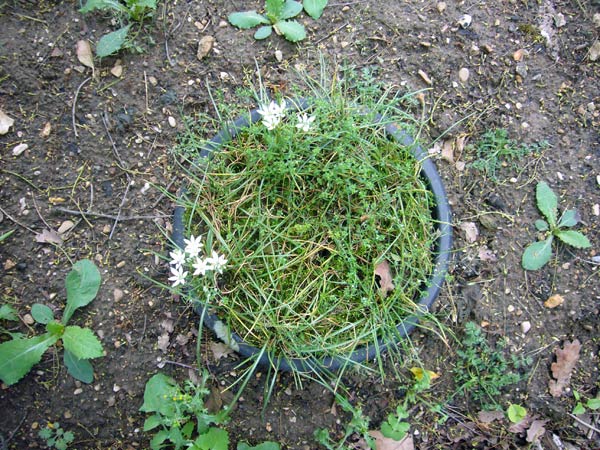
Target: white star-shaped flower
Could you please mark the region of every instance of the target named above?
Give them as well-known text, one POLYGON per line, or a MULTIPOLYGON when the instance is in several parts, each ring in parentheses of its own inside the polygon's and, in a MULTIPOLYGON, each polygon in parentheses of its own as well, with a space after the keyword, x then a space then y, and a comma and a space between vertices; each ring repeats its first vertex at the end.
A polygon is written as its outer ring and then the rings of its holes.
POLYGON ((213 250, 211 256, 205 260, 208 266, 209 264, 210 269, 216 271, 220 274, 222 274, 225 267, 227 263, 227 259, 213 250))
POLYGON ((181 285, 185 284, 186 280, 185 280, 188 274, 181 265, 177 265, 179 266, 171 267, 170 271, 171 269, 172 276, 167 279, 172 282, 173 282, 173 287, 175 287, 181 284, 181 285))
POLYGON ((203 244, 201 241, 201 236, 196 237, 192 235, 189 239, 184 239, 184 243, 186 244, 185 251, 189 256, 193 258, 197 257, 199 253, 203 246, 203 244))
POLYGON ((181 267, 185 262, 185 252, 178 248, 177 249, 173 251, 169 254, 171 258, 170 265, 177 267, 181 267))
POLYGON ((193 275, 194 276, 202 275, 203 277, 205 275, 207 271, 211 270, 211 266, 207 263, 207 260, 197 257, 196 257, 194 262, 193 265, 194 270, 193 275))
POLYGON ((311 126, 315 119, 315 116, 309 116, 305 113, 303 114, 298 114, 297 116, 298 122, 296 125, 297 128, 303 130, 301 131, 308 132, 311 128, 311 126))
POLYGON ((268 130, 272 130, 280 123, 283 118, 285 114, 286 105, 285 101, 281 101, 279 104, 272 100, 268 105, 262 105, 256 110, 262 117, 262 122, 268 130))

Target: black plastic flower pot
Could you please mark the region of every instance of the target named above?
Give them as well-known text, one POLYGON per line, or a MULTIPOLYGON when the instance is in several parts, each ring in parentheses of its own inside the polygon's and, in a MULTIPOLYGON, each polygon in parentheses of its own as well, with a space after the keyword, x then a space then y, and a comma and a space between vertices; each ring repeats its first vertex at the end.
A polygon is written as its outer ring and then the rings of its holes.
MULTIPOLYGON (((423 289, 417 303, 417 313, 409 316, 397 325, 396 335, 398 340, 407 336, 418 324, 419 316, 430 310, 440 292, 447 273, 452 243, 451 212, 443 184, 434 163, 410 135, 389 123, 384 127, 388 136, 403 146, 409 147, 415 159, 421 163, 421 176, 433 194, 435 205, 431 213, 439 235, 432 250, 432 257, 434 261, 434 268, 430 277, 423 289)), ((230 330, 227 342, 236 352, 247 358, 259 358, 258 364, 263 367, 273 367, 285 371, 309 372, 326 370, 335 371, 351 362, 360 363, 374 360, 377 354, 398 343, 379 339, 377 343, 360 347, 347 356, 324 356, 320 359, 312 358, 303 359, 282 357, 247 344, 234 330, 230 330)), ((260 121, 262 117, 255 108, 249 115, 240 117, 217 134, 202 148, 199 156, 198 167, 203 167, 205 162, 225 143, 235 139, 239 132, 250 125, 260 121)), ((208 309, 207 305, 197 299, 195 309, 202 319, 205 326, 213 331, 219 337, 223 337, 225 327, 220 318, 208 309)), ((179 248, 184 249, 184 206, 176 206, 174 213, 172 240, 179 248)), ((306 99, 287 100, 287 107, 300 112, 311 106, 306 99)), ((185 188, 182 188, 179 196, 185 195, 185 188)))

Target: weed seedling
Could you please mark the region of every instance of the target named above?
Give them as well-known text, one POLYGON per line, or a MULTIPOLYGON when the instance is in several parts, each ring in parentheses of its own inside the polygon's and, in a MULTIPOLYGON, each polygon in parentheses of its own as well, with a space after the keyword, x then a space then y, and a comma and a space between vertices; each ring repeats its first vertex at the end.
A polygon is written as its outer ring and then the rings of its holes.
POLYGON ((581 395, 578 391, 574 390, 573 393, 575 399, 577 403, 572 412, 573 415, 585 414, 588 409, 593 411, 600 410, 600 397, 593 398, 586 401, 584 406, 583 400, 581 395))
POLYGON ((515 424, 521 422, 527 415, 527 410, 520 405, 514 404, 510 404, 506 411, 506 415, 511 422, 515 424))
POLYGON ((6 385, 11 385, 17 382, 30 371, 33 366, 40 361, 44 352, 61 339, 64 350, 64 362, 68 372, 75 378, 86 383, 91 383, 93 379, 93 369, 88 359, 103 357, 103 349, 101 343, 91 329, 77 326, 67 326, 68 322, 75 310, 87 305, 96 297, 101 281, 100 273, 92 261, 88 260, 81 260, 75 264, 66 279, 67 302, 61 321, 55 320, 53 312, 48 306, 36 303, 31 307, 31 314, 36 322, 46 326, 46 333, 32 338, 17 337, 0 345, 0 378, 6 385))
POLYGON ((58 450, 66 450, 69 444, 73 442, 74 436, 72 432, 63 430, 58 422, 48 423, 46 427, 45 427, 39 431, 39 437, 44 440, 48 448, 54 448, 58 450))
POLYGON ((557 197, 548 184, 542 181, 537 184, 536 193, 537 207, 547 220, 540 219, 535 221, 535 226, 538 231, 542 232, 546 232, 547 236, 543 240, 530 244, 525 250, 522 257, 522 267, 527 270, 537 270, 544 266, 551 258, 552 254, 552 243, 555 236, 564 243, 576 248, 589 248, 591 244, 587 237, 581 233, 573 230, 567 229, 576 225, 580 220, 578 212, 575 209, 565 210, 559 220, 558 217, 558 202, 557 197))
POLYGON ((254 35, 255 39, 260 40, 268 38, 274 29, 277 34, 282 35, 288 40, 292 42, 297 42, 306 38, 306 31, 303 25, 297 21, 292 19, 297 16, 303 10, 314 19, 318 19, 321 15, 327 3, 327 0, 304 0, 304 2, 289 0, 266 0, 265 5, 265 14, 260 14, 253 10, 242 12, 235 12, 229 15, 228 19, 231 24, 241 29, 248 29, 256 26, 260 26, 254 35))
POLYGON ((101 58, 114 54, 127 46, 130 30, 134 23, 142 24, 145 19, 151 18, 157 6, 157 0, 87 0, 86 4, 79 11, 84 14, 95 10, 107 11, 116 15, 115 19, 121 24, 121 28, 117 30, 104 35, 98 42, 96 48, 96 55, 101 58))

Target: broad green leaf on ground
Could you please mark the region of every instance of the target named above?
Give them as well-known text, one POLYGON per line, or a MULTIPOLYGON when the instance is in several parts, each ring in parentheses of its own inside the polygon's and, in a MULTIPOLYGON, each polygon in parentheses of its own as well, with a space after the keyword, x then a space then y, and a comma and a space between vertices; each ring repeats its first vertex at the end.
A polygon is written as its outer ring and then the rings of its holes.
POLYGON ((539 209, 546 218, 552 227, 556 226, 557 220, 557 209, 558 201, 557 197, 547 183, 542 181, 537 184, 536 191, 536 195, 537 205, 539 209))
POLYGON ((507 416, 512 423, 518 423, 522 420, 527 416, 527 412, 525 408, 519 405, 514 404, 510 404, 507 410, 507 416))
POLYGON ((549 228, 548 224, 545 220, 539 219, 534 222, 535 226, 538 231, 547 231, 549 228))
POLYGON ((588 400, 586 404, 586 405, 589 409, 594 410, 600 409, 600 397, 597 398, 589 399, 588 400))
POLYGON ((566 210, 563 214, 559 221, 558 226, 561 227, 572 227, 576 225, 579 221, 580 217, 578 213, 577 210, 571 209, 573 210, 566 210))
POLYGON ((160 416, 157 414, 156 414, 149 416, 145 421, 143 427, 143 431, 146 432, 151 430, 161 425, 162 424, 162 420, 160 416))
POLYGON ((228 17, 229 22, 233 25, 239 28, 244 29, 248 29, 261 24, 268 25, 271 23, 267 18, 260 14, 255 11, 247 11, 245 12, 237 12, 231 13, 228 17))
POLYGON ((587 237, 581 233, 573 230, 559 230, 554 233, 563 242, 567 244, 576 248, 587 248, 591 247, 591 244, 587 237))
POLYGON ((286 39, 292 42, 297 42, 302 40, 306 38, 306 31, 303 25, 298 22, 294 20, 288 20, 286 21, 281 21, 277 22, 274 26, 280 33, 284 35, 286 39))
POLYGON ((227 431, 215 427, 211 427, 208 432, 199 436, 194 442, 194 445, 190 448, 193 450, 228 450, 229 441, 229 437, 227 431))
POLYGON ((64 347, 78 359, 88 359, 102 357, 103 355, 103 349, 101 343, 90 328, 82 328, 78 326, 67 326, 62 337, 64 347))
POLYGON ((88 305, 95 297, 99 289, 101 282, 101 276, 99 271, 92 261, 85 259, 74 264, 72 269, 66 279, 67 304, 63 314, 62 323, 66 325, 76 309, 88 305))
POLYGON ((369 431, 369 435, 375 439, 375 450, 414 450, 414 442, 411 436, 405 436, 402 440, 398 441, 390 438, 386 438, 380 431, 375 430, 373 431, 369 431))
POLYGON ((152 450, 158 450, 163 448, 163 443, 168 439, 170 434, 168 430, 161 430, 155 434, 152 439, 150 443, 150 446, 152 450))
POLYGON ((280 450, 281 448, 280 444, 275 442, 268 441, 262 443, 255 446, 251 446, 244 442, 238 443, 237 446, 237 450, 280 450))
POLYGON ((279 20, 283 20, 290 19, 297 16, 302 10, 302 3, 292 0, 286 0, 286 1, 280 14, 278 17, 279 20))
POLYGON ((544 266, 550 259, 552 254, 551 244, 552 244, 553 237, 549 236, 546 240, 533 243, 528 246, 525 250, 522 257, 522 267, 527 270, 537 270, 544 266))
POLYGON ((254 35, 255 40, 260 40, 268 38, 272 33, 272 26, 268 25, 269 26, 262 26, 258 28, 254 35))
POLYGON ((18 319, 17 312, 12 306, 5 304, 4 304, 0 306, 0 320, 2 320, 17 321, 18 319))
POLYGON ((381 432, 386 438, 390 438, 399 441, 405 437, 407 433, 410 428, 410 424, 406 422, 399 422, 392 425, 388 422, 381 423, 381 432))
POLYGON ((319 19, 322 14, 324 9, 327 4, 327 0, 304 0, 303 3, 304 9, 308 15, 314 19, 319 19))
POLYGON ((275 21, 281 18, 281 14, 283 10, 284 6, 284 0, 265 0, 265 10, 268 17, 275 21))
POLYGON ((172 403, 163 401, 166 398, 171 398, 180 394, 180 390, 175 380, 161 373, 157 373, 149 379, 145 386, 144 399, 143 405, 140 407, 140 411, 150 413, 157 412, 168 417, 176 413, 172 403))
POLYGON ((85 359, 80 359, 76 357, 69 351, 65 349, 63 358, 65 366, 69 374, 76 379, 83 382, 88 384, 93 382, 93 368, 89 360, 85 359))
POLYGON ((46 333, 42 335, 27 339, 16 339, 0 344, 0 378, 5 384, 10 385, 14 384, 30 371, 33 366, 40 361, 44 352, 58 340, 59 337, 46 333))
POLYGON ((128 11, 126 7, 117 0, 88 0, 84 6, 79 10, 82 13, 86 13, 90 12, 94 10, 107 10, 111 9, 123 13, 127 13, 128 11))
POLYGON ((35 321, 41 324, 47 324, 54 319, 54 315, 52 310, 46 305, 37 303, 31 306, 31 315, 35 321))
POLYGON ((125 43, 131 25, 129 24, 113 32, 107 34, 103 36, 98 42, 96 46, 96 55, 101 58, 111 55, 117 52, 122 49, 125 43))

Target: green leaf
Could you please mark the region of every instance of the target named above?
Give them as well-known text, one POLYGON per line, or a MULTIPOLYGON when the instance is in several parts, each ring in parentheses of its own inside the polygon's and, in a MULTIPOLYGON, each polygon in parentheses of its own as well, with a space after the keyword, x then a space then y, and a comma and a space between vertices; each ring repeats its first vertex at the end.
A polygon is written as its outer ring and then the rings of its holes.
POLYGON ((403 439, 410 428, 410 424, 405 422, 401 422, 392 427, 388 422, 384 422, 381 426, 381 432, 385 437, 399 441, 403 439))
POLYGON ((271 23, 267 18, 260 14, 256 13, 256 11, 248 11, 244 12, 237 12, 231 13, 228 17, 229 22, 233 25, 239 28, 244 29, 248 29, 261 24, 269 25, 271 23))
POLYGON ((32 305, 31 312, 33 319, 37 322, 41 324, 47 324, 54 320, 54 315, 52 310, 48 306, 41 304, 37 303, 32 305))
POLYGON ((162 420, 161 416, 160 416, 156 414, 149 416, 145 421, 143 427, 143 431, 146 432, 151 430, 161 425, 162 424, 162 420))
POLYGON ((591 244, 587 237, 581 233, 573 230, 556 230, 555 234, 561 241, 569 245, 579 249, 583 248, 587 248, 591 247, 591 244))
POLYGON ((283 10, 284 6, 284 0, 265 0, 265 8, 266 14, 272 22, 276 22, 277 20, 281 18, 281 14, 283 10))
POLYGON ((586 405, 589 409, 594 410, 600 409, 600 397, 598 398, 588 399, 586 405))
POLYGON ((292 42, 297 42, 306 38, 306 31, 303 25, 298 22, 294 20, 288 21, 280 21, 273 25, 279 33, 284 35, 286 39, 292 42))
POLYGON ((302 10, 302 3, 297 1, 291 0, 286 0, 286 1, 280 14, 278 17, 279 20, 283 20, 292 18, 297 16, 302 10))
POLYGON ((123 13, 127 14, 128 12, 127 8, 117 0, 88 0, 84 6, 79 10, 82 13, 86 13, 90 12, 94 10, 114 10, 123 13))
POLYGON ((255 32, 254 37, 256 40, 260 40, 268 38, 272 33, 272 26, 268 25, 269 26, 263 26, 259 27, 257 31, 255 32))
POLYGON ((534 222, 535 226, 538 231, 547 231, 549 228, 548 224, 545 220, 539 219, 534 222))
POLYGON ((101 276, 99 271, 92 261, 85 259, 74 264, 72 269, 66 279, 67 304, 63 314, 62 323, 67 324, 72 315, 75 310, 88 304, 95 298, 99 289, 101 282, 101 276))
POLYGON ((40 361, 42 356, 46 350, 58 340, 57 336, 47 333, 28 339, 17 339, 5 342, 0 345, 0 378, 5 384, 10 385, 14 384, 30 371, 33 366, 40 361))
POLYGON ((523 407, 519 405, 514 404, 510 404, 507 410, 507 416, 511 422, 515 423, 519 423, 521 421, 526 417, 527 413, 526 409, 523 407))
POLYGON ((168 439, 170 433, 166 430, 162 430, 155 434, 150 443, 151 449, 154 450, 160 450, 164 441, 168 439))
POLYGON ((558 226, 561 227, 572 227, 576 225, 579 221, 580 217, 577 211, 573 209, 571 210, 566 210, 563 214, 559 221, 558 226))
POLYGON ((551 244, 554 237, 550 236, 546 240, 533 243, 528 246, 525 250, 522 257, 522 267, 526 270, 537 270, 544 266, 550 259, 552 254, 551 244))
POLYGON ((0 306, 0 320, 18 321, 17 311, 12 306, 5 304, 4 304, 0 306))
POLYGON ((50 321, 46 326, 46 330, 51 334, 58 337, 59 338, 61 338, 64 333, 65 327, 66 326, 61 323, 56 321, 50 321))
POLYGON ((537 184, 536 191, 537 206, 542 213, 546 218, 552 228, 556 226, 557 216, 557 206, 558 202, 557 197, 547 183, 542 181, 537 184))
POLYGON ((144 399, 143 405, 140 407, 140 411, 151 413, 155 412, 167 417, 172 417, 175 413, 175 409, 171 399, 180 394, 180 389, 175 380, 161 373, 157 373, 149 379, 145 386, 144 399))
POLYGON ((127 37, 131 25, 129 24, 113 32, 107 34, 103 36, 98 42, 96 46, 96 55, 101 58, 108 56, 117 52, 122 49, 127 37))
POLYGON ((13 234, 15 230, 13 229, 14 230, 9 230, 9 231, 1 235, 0 236, 0 242, 4 241, 6 239, 11 235, 13 234))
POLYGON ((243 442, 237 444, 237 450, 281 450, 281 447, 279 443, 270 441, 267 441, 262 443, 255 446, 251 446, 247 443, 243 442))
POLYGON ((584 414, 586 411, 585 407, 583 406, 581 402, 577 402, 577 403, 572 412, 573 416, 574 415, 584 414))
POLYGON ((63 358, 65 366, 69 374, 74 378, 78 380, 88 384, 93 382, 93 368, 89 360, 85 359, 80 359, 76 357, 69 351, 65 349, 63 358))
POLYGON ((219 428, 211 427, 208 432, 204 434, 199 436, 194 442, 193 449, 202 450, 228 450, 229 440, 228 432, 219 428))
POLYGON ((78 326, 67 326, 62 337, 64 348, 73 354, 77 359, 88 359, 102 357, 103 355, 103 348, 101 343, 91 329, 87 328, 82 328, 78 326))
POLYGON ((327 0, 304 0, 303 4, 305 12, 311 17, 316 20, 322 15, 323 11, 327 4, 327 0))

